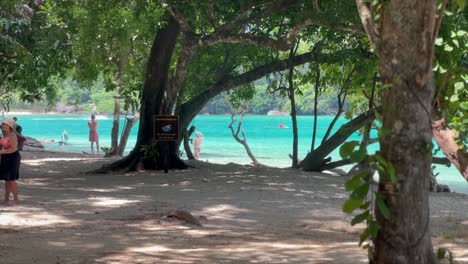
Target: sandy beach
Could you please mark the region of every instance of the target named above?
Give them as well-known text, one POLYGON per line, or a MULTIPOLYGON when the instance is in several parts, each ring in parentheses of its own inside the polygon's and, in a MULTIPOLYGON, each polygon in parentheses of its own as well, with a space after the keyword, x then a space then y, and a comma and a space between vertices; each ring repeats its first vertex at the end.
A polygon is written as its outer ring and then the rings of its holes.
MULTIPOLYGON (((31 263, 233 263, 367 263, 367 253, 357 246, 362 226, 351 227, 349 222, 352 217, 341 212, 341 206, 348 195, 343 187, 346 178, 323 173, 312 173, 289 169, 263 168, 233 164, 220 165, 201 162, 189 162, 193 167, 184 171, 171 171, 166 174, 161 171, 151 171, 127 173, 97 174, 86 173, 112 161, 98 156, 30 150, 22 152, 22 164, 19 185, 21 204, 16 206, 3 204, 0 208, 0 262, 4 264, 31 263), (183 210, 192 214, 202 226, 191 224, 174 217, 175 210, 183 210)), ((454 252, 456 263, 468 263, 468 195, 454 193, 430 193, 431 212, 430 227, 435 248, 444 247, 454 252)))

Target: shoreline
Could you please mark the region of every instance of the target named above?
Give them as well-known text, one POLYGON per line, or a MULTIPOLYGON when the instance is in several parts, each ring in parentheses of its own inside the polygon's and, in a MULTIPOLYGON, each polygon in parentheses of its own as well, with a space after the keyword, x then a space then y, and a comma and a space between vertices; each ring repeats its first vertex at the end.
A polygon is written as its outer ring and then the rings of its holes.
MULTIPOLYGON (((32 115, 19 117, 19 122, 23 127, 23 134, 43 141, 45 148, 52 151, 79 153, 90 151, 87 123, 89 116, 72 114, 56 113, 48 113, 47 115, 37 116, 32 115), (56 143, 52 144, 45 143, 53 140, 58 143, 65 129, 70 136, 69 146, 60 146, 56 143)), ((254 116, 249 122, 245 122, 245 128, 249 137, 250 146, 258 161, 266 165, 282 168, 291 167, 291 160, 286 156, 290 151, 291 130, 278 129, 278 123, 288 124, 285 117, 274 117, 254 116)), ((202 148, 201 158, 210 162, 221 164, 232 162, 240 164, 247 164, 251 162, 243 149, 222 126, 229 117, 225 116, 198 116, 194 124, 205 134, 206 139, 202 148)), ((438 177, 439 183, 449 185, 453 191, 468 194, 468 184, 452 165, 451 168, 437 167, 436 172, 441 173, 438 177)), ((100 123, 100 147, 107 147, 111 146, 110 134, 113 118, 110 116, 100 123)), ((304 134, 300 139, 299 151, 298 155, 304 157, 310 146, 310 137, 304 134)), ((130 135, 126 150, 131 151, 136 141, 138 126, 134 126, 130 135)), ((309 118, 302 118, 302 127, 307 128, 309 124, 309 118)), ((332 155, 333 160, 340 160, 336 150, 332 155)), ((323 124, 327 123, 328 119, 324 117, 323 124)), ((372 146, 372 153, 377 146, 372 146)))
POLYGON ((79 113, 64 113, 51 111, 47 112, 42 112, 30 111, 24 110, 26 111, 15 110, 17 111, 4 112, 4 115, 9 115, 11 116, 16 115, 20 116, 29 115, 71 115, 75 114, 79 115, 79 113))
MULTIPOLYGON (((24 110, 18 109, 16 110, 10 111, 8 112, 4 111, 5 116, 6 115, 86 115, 90 113, 80 112, 72 112, 66 113, 68 112, 48 111, 40 111, 24 110)), ((196 117, 211 116, 230 116, 230 113, 217 114, 201 113, 200 113, 196 115, 196 117)), ((251 116, 280 117, 287 117, 291 115, 287 114, 289 115, 268 115, 268 113, 264 113, 266 114, 247 114, 247 116, 251 116)), ((100 115, 113 115, 113 113, 110 113, 98 112, 95 114, 100 115)), ((320 117, 333 117, 336 115, 317 115, 320 117)), ((309 114, 307 115, 296 115, 299 116, 304 116, 309 117, 313 116, 313 114, 309 114)), ((119 115, 125 115, 124 111, 119 115)))
MULTIPOLYGON (((37 152, 50 152, 55 154, 86 155, 91 155, 91 154, 86 151, 59 150, 55 149, 47 149, 47 144, 54 144, 52 143, 44 143, 40 142, 44 145, 44 149, 27 146, 26 145, 24 151, 37 152)), ((214 166, 227 166, 231 164, 238 166, 251 166, 251 163, 246 163, 230 162, 213 159, 201 159, 199 162, 210 164, 214 166)), ((342 173, 346 173, 349 171, 343 168, 337 168, 330 171, 329 170, 316 173, 322 173, 329 175, 332 174, 345 179, 349 179, 342 173)), ((450 185, 450 192, 445 192, 446 193, 450 193, 466 195, 468 199, 468 192, 458 191, 454 190, 450 185)), ((281 167, 264 164, 262 164, 266 167, 274 169, 291 169, 291 167, 281 167)), ((105 157, 104 158, 104 154, 101 150, 100 153, 92 155, 98 158, 107 159, 109 158, 105 157)), ((121 157, 112 157, 108 160, 113 160, 120 159, 124 158, 129 153, 125 153, 125 156, 121 157)), ((189 160, 184 157, 182 161, 189 164, 196 160, 189 160)), ((439 178, 437 183, 447 185, 447 184, 439 178)), ((314 173, 316 172, 304 172, 307 173, 314 173)), ((440 193, 444 193, 444 192, 438 192, 440 193)), ((439 193, 437 192, 433 192, 434 193, 439 193)))

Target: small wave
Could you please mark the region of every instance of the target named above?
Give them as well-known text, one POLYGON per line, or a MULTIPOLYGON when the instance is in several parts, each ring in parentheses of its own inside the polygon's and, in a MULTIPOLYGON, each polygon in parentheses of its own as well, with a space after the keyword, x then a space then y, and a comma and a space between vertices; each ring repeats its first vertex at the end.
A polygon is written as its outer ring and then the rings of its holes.
POLYGON ((105 120, 110 119, 106 116, 102 115, 96 115, 95 119, 100 120, 105 120))

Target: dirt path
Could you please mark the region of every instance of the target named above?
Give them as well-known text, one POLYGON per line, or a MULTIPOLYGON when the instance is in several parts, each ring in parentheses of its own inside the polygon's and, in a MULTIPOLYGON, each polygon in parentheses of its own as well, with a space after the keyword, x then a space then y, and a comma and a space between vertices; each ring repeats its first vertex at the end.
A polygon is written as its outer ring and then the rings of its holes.
MULTIPOLYGON (((366 253, 357 246, 361 227, 350 227, 349 222, 350 217, 341 213, 340 207, 347 195, 343 189, 344 178, 285 169, 261 169, 231 164, 221 166, 197 162, 197 167, 183 172, 175 171, 165 174, 161 172, 120 174, 87 174, 81 173, 101 166, 106 160, 91 158, 85 155, 38 152, 24 152, 20 186, 21 206, 0 206, 0 263, 221 263, 367 263, 366 253), (164 216, 173 209, 187 210, 202 222, 202 227, 187 224, 182 221, 164 216)), ((459 194, 436 194, 431 196, 432 215, 431 220, 435 246, 443 245, 454 251, 460 263, 468 263, 468 196, 459 194)))

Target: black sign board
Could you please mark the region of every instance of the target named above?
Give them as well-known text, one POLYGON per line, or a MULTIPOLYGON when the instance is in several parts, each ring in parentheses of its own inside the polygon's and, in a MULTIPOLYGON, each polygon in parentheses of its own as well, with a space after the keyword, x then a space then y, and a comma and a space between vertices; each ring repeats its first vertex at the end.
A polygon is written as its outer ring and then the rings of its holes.
POLYGON ((156 115, 155 117, 154 115, 155 133, 155 140, 160 141, 177 141, 179 138, 179 116, 177 115, 156 115))

